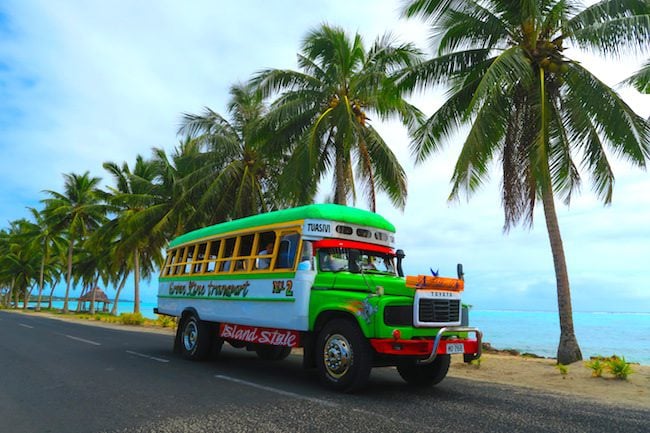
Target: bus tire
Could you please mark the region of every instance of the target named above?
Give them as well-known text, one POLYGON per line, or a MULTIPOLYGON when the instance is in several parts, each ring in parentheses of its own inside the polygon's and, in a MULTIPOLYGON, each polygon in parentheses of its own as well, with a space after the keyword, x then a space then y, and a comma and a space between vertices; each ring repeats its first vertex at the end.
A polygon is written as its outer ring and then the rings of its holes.
POLYGON ((413 359, 402 363, 397 366, 398 374, 410 385, 420 387, 426 387, 435 385, 441 382, 445 377, 448 371, 450 364, 450 355, 438 355, 432 363, 428 364, 418 364, 413 359))
POLYGON ((260 359, 270 361, 277 361, 286 359, 290 355, 291 351, 291 347, 283 346, 262 345, 258 345, 255 349, 257 355, 260 359))
POLYGON ((360 389, 367 383, 372 365, 372 353, 368 342, 356 323, 346 319, 339 318, 327 322, 318 336, 316 348, 316 361, 320 379, 325 386, 337 391, 350 392, 360 389))
POLYGON ((190 314, 181 321, 180 328, 180 339, 179 343, 181 355, 185 358, 190 360, 197 361, 205 360, 210 355, 213 339, 211 333, 211 326, 207 323, 202 321, 194 314, 190 314))

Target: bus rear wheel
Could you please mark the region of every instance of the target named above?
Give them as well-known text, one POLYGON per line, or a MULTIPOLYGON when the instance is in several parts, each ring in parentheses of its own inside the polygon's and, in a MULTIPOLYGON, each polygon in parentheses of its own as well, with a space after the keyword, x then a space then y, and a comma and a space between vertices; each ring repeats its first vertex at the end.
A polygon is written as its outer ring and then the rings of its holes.
POLYGON ((450 355, 438 355, 432 363, 428 364, 418 364, 413 360, 397 365, 398 374, 410 385, 420 387, 426 387, 438 384, 444 379, 448 371, 450 364, 450 355))
POLYGON ((318 336, 317 345, 317 365, 321 382, 326 386, 337 391, 350 392, 360 389, 365 385, 369 377, 371 369, 371 351, 367 341, 357 324, 345 319, 334 319, 326 324, 318 336))
POLYGON ((195 314, 190 314, 183 319, 179 326, 180 351, 184 358, 195 361, 205 360, 210 355, 212 347, 211 325, 198 319, 195 314))

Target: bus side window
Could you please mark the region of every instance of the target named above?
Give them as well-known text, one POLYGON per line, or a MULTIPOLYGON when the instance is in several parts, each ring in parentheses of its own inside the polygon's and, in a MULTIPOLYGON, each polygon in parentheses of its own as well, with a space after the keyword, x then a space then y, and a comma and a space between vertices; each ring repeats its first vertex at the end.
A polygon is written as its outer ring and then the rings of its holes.
POLYGON ((210 243, 210 248, 209 250, 207 266, 205 272, 214 272, 216 268, 216 260, 218 257, 220 244, 220 240, 215 240, 210 243))
POLYGON ((313 249, 313 244, 309 241, 303 241, 302 246, 300 260, 298 266, 298 270, 314 270, 313 249))
POLYGON ((235 263, 235 271, 247 271, 249 268, 248 264, 252 251, 254 237, 253 233, 248 235, 242 235, 240 239, 238 251, 236 255, 238 258, 235 263))
POLYGON ((279 247, 275 269, 293 269, 300 236, 298 233, 290 233, 282 236, 279 247))
POLYGON ((232 258, 236 242, 236 238, 229 238, 225 240, 225 244, 222 252, 222 255, 219 260, 218 266, 219 272, 230 272, 232 263, 232 258))
POLYGON ((205 256, 207 245, 207 243, 203 243, 198 246, 196 254, 196 258, 194 266, 193 273, 202 273, 202 270, 204 266, 205 256))
POLYGON ((257 258, 253 261, 255 270, 267 270, 270 268, 275 248, 275 232, 264 232, 259 234, 257 245, 258 252, 257 253, 257 258))
POLYGON ((168 256, 166 262, 165 268, 163 274, 164 275, 168 275, 172 274, 172 264, 174 261, 177 250, 176 249, 168 251, 168 256))
POLYGON ((185 261, 185 265, 183 271, 184 274, 190 274, 192 269, 192 264, 194 257, 195 245, 192 245, 187 248, 188 249, 187 254, 185 261))
POLYGON ((176 265, 174 266, 174 270, 173 274, 175 275, 179 275, 183 273, 184 264, 183 263, 185 256, 185 247, 179 249, 177 254, 176 257, 176 265))

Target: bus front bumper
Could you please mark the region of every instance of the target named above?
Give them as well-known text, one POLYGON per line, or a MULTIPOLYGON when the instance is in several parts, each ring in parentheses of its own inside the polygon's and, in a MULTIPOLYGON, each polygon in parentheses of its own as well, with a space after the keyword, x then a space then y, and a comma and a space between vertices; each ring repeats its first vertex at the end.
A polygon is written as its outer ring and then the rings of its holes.
POLYGON ((480 358, 482 345, 482 333, 478 328, 453 326, 455 327, 442 327, 434 339, 413 339, 409 340, 395 339, 370 339, 371 345, 376 352, 387 355, 410 356, 414 356, 427 357, 418 361, 421 364, 427 364, 433 362, 438 354, 460 354, 471 355, 472 359, 480 358), (461 338, 457 334, 466 334, 471 333, 475 334, 475 339, 461 338))

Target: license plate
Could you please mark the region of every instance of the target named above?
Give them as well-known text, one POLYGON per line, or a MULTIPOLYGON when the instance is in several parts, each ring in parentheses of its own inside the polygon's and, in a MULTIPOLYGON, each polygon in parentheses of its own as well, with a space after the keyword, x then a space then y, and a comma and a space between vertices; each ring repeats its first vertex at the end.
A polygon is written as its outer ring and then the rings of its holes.
POLYGON ((446 345, 446 353, 449 354, 463 354, 464 352, 464 345, 461 343, 450 343, 446 345))

